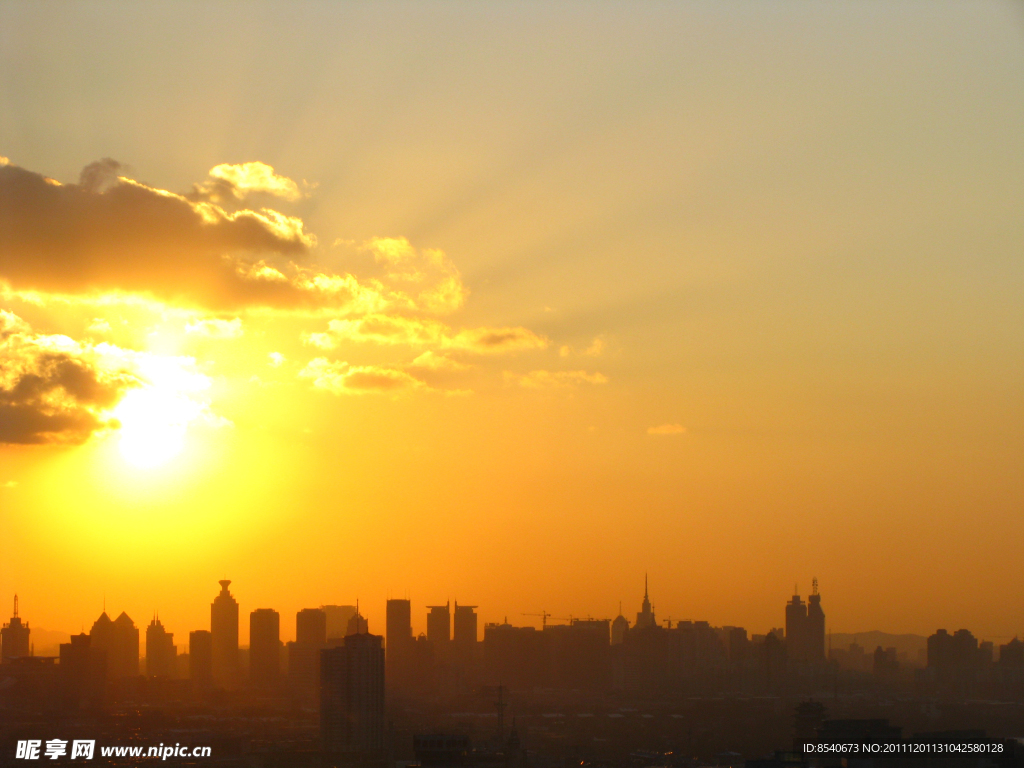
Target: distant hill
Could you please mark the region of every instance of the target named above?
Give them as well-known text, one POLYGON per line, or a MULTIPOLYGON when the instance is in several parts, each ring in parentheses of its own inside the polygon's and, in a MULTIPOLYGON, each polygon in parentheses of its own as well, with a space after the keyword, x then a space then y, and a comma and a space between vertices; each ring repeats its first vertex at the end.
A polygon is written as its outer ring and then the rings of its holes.
POLYGON ((846 650, 850 644, 855 642, 864 648, 865 652, 870 654, 879 646, 884 648, 895 647, 899 654, 906 654, 915 660, 919 651, 927 648, 927 637, 914 634, 891 634, 878 631, 871 631, 858 633, 831 633, 831 648, 846 650))

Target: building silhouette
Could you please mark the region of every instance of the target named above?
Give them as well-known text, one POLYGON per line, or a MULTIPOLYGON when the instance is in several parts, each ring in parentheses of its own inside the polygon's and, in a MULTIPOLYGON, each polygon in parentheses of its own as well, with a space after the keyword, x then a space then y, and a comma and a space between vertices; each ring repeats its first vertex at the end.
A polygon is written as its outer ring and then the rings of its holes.
POLYGON ((288 670, 289 686, 293 693, 306 702, 311 703, 316 701, 319 678, 320 651, 324 648, 327 642, 327 615, 322 609, 302 609, 296 613, 296 641, 288 643, 288 670))
POLYGON ((325 614, 327 618, 327 636, 328 640, 344 638, 348 633, 348 625, 351 618, 356 612, 356 605, 323 605, 319 607, 325 614))
POLYGON ((626 635, 629 630, 629 623, 622 613, 621 604, 620 602, 619 612, 618 616, 613 620, 611 627, 611 645, 621 645, 624 641, 626 635))
POLYGON ((249 680, 254 687, 266 690, 274 689, 279 685, 280 677, 281 644, 280 637, 280 617, 277 611, 269 608, 252 610, 250 617, 249 680))
POLYGON ((655 626, 657 626, 657 623, 653 606, 650 602, 648 595, 648 587, 647 576, 645 573, 645 593, 643 598, 641 611, 637 613, 634 628, 639 629, 655 626))
POLYGON ((447 602, 445 605, 427 606, 428 611, 427 620, 427 638, 434 646, 439 651, 446 648, 451 639, 451 622, 450 607, 447 602))
POLYGON ((213 681, 213 645, 212 632, 205 630, 191 631, 189 637, 189 675, 193 689, 201 691, 212 687, 213 681))
POLYGON ((10 621, 0 628, 0 662, 4 662, 10 659, 29 656, 31 652, 30 641, 30 629, 27 622, 23 622, 19 615, 19 603, 18 596, 14 595, 13 615, 10 621))
POLYGON ((211 604, 212 667, 213 680, 221 685, 232 685, 237 682, 239 669, 239 609, 238 604, 229 591, 230 580, 220 580, 221 591, 211 604))
POLYGON ((825 616, 820 603, 821 598, 818 592, 816 577, 812 583, 812 593, 808 599, 808 603, 804 603, 800 595, 795 593, 785 609, 785 634, 787 658, 790 663, 801 664, 819 664, 825 662, 825 616))
POLYGON ((459 605, 456 600, 454 608, 454 629, 451 649, 456 660, 464 664, 470 664, 475 659, 478 637, 478 617, 476 611, 477 606, 459 605))
POLYGON ((139 676, 139 630, 124 611, 112 622, 105 610, 92 626, 90 633, 92 647, 106 652, 106 670, 108 679, 114 680, 139 676))
POLYGON ((347 636, 341 646, 321 650, 320 673, 320 724, 323 749, 329 753, 343 753, 365 755, 379 755, 384 749, 385 657, 383 637, 362 633, 347 636))
POLYGON ((405 686, 411 669, 414 640, 411 623, 411 602, 406 599, 388 599, 386 605, 386 658, 389 685, 405 686))
POLYGON ((173 642, 173 633, 168 633, 156 615, 154 617, 146 631, 146 676, 151 677, 161 677, 170 678, 175 677, 177 652, 173 642))
POLYGON ((90 635, 84 633, 77 635, 72 635, 68 643, 59 644, 59 667, 61 682, 61 696, 64 707, 71 710, 99 707, 103 702, 106 676, 106 652, 92 646, 90 635))
POLYGON ((357 634, 364 634, 368 633, 368 620, 360 613, 357 601, 356 611, 349 619, 346 631, 346 636, 357 634))

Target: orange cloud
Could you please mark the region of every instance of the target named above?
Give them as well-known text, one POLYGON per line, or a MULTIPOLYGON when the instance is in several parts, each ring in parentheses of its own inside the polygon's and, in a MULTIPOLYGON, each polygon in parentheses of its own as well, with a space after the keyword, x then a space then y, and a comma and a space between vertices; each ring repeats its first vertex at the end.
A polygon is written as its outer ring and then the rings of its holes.
POLYGON ((686 432, 686 428, 679 424, 666 423, 658 426, 647 428, 647 434, 652 435, 659 435, 663 436, 670 435, 678 435, 686 432))
POLYGON ((504 377, 507 383, 517 383, 523 387, 535 389, 558 387, 562 388, 575 386, 585 383, 596 385, 602 385, 608 383, 608 378, 599 372, 589 373, 585 371, 565 371, 553 372, 545 370, 536 370, 523 375, 505 372, 504 377))
POLYGON ((311 379, 314 387, 336 394, 396 393, 412 390, 426 389, 426 383, 401 370, 377 366, 352 366, 342 360, 333 362, 321 357, 311 361, 299 373, 300 378, 311 379))
POLYGON ((65 336, 34 335, 28 325, 12 313, 0 309, 0 443, 82 443, 96 432, 115 426, 108 412, 128 390, 140 386, 142 382, 125 370, 110 370, 103 366, 94 347, 76 342, 65 336))

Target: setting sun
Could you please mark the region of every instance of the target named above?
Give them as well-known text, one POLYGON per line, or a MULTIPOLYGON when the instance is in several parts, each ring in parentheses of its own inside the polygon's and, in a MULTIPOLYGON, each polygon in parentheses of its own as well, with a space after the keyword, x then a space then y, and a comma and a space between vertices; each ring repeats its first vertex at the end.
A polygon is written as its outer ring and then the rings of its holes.
POLYGON ((139 468, 151 468, 165 464, 179 454, 184 447, 187 424, 196 416, 196 405, 180 395, 157 388, 148 388, 129 391, 112 413, 120 423, 119 445, 121 453, 127 462, 139 468))

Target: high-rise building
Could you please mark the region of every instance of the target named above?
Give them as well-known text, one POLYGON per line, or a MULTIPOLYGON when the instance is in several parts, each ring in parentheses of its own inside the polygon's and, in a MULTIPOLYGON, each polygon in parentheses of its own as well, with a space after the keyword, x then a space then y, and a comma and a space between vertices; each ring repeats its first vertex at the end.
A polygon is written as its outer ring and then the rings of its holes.
POLYGON ((106 671, 109 679, 119 679, 138 676, 139 672, 139 630, 124 611, 113 622, 104 611, 90 630, 91 646, 106 652, 106 671))
POLYGON ((411 623, 411 602, 406 599, 389 599, 386 604, 386 659, 388 670, 388 684, 403 687, 407 684, 411 670, 414 642, 411 623))
POLYGON ((812 592, 808 599, 806 632, 807 636, 807 660, 812 663, 824 663, 826 656, 826 646, 825 615, 821 606, 821 597, 818 591, 818 583, 816 577, 812 581, 812 592))
POLYGON ((23 622, 19 616, 19 607, 18 596, 15 594, 13 613, 11 620, 0 628, 0 662, 19 657, 27 657, 31 654, 30 641, 30 629, 27 622, 23 622))
POLYGON ((322 646, 327 642, 327 614, 321 609, 309 608, 298 611, 296 617, 296 641, 300 643, 322 646))
POLYGON ((446 647, 451 638, 451 620, 449 604, 444 605, 428 606, 427 625, 427 638, 438 650, 446 647))
POLYGON ((619 614, 613 621, 611 627, 611 645, 621 645, 624 641, 625 637, 629 630, 629 623, 622 613, 621 602, 619 614))
POLYGON ((636 620, 634 628, 639 629, 657 626, 654 608, 649 599, 648 594, 648 585, 647 576, 645 573, 645 592, 641 611, 637 613, 636 620))
POLYGON ((280 617, 277 611, 269 608, 264 608, 251 611, 250 619, 249 676, 252 686, 263 689, 272 689, 278 686, 280 679, 280 660, 281 652, 280 629, 280 617))
POLYGON ((319 608, 326 614, 327 620, 327 640, 344 638, 348 633, 348 625, 351 618, 356 612, 356 605, 323 605, 319 608))
POLYGON ((212 668, 213 649, 212 632, 205 630, 191 631, 189 637, 189 675, 194 689, 204 690, 212 686, 213 679, 212 668))
POLYGON ((388 660, 390 665, 392 648, 397 648, 413 640, 411 621, 411 602, 406 599, 388 599, 386 605, 386 639, 388 660))
POLYGON ((367 756, 381 753, 384 747, 384 716, 385 654, 381 636, 362 633, 347 636, 341 646, 321 650, 320 677, 320 722, 323 747, 326 752, 357 754, 367 756))
POLYGON ((456 600, 454 614, 454 629, 452 645, 452 649, 456 658, 463 663, 471 663, 475 657, 478 639, 478 619, 476 611, 477 606, 459 605, 456 600))
POLYGON ((356 611, 349 619, 346 631, 346 636, 357 634, 364 634, 368 633, 368 622, 366 618, 362 616, 359 610, 357 601, 356 611))
POLYGON ((94 707, 102 703, 106 677, 106 651, 92 647, 90 635, 83 633, 70 636, 70 641, 59 646, 59 666, 62 696, 65 706, 73 710, 83 707, 94 707))
POLYGON ((288 643, 288 670, 289 686, 293 693, 308 704, 316 701, 319 679, 320 652, 327 643, 327 615, 322 609, 302 609, 296 613, 296 641, 288 643))
POLYGON ((214 681, 222 685, 233 685, 238 681, 239 647, 239 609, 238 604, 229 591, 230 580, 220 580, 221 590, 211 605, 212 671, 214 681))
POLYGON ((805 604, 800 595, 795 593, 785 609, 786 625, 785 629, 786 651, 789 662, 801 664, 817 664, 825 662, 825 616, 820 603, 821 598, 817 588, 817 578, 813 580, 812 593, 805 604))
POLYGON ((168 633, 156 615, 146 630, 146 674, 150 677, 162 677, 171 678, 175 676, 176 659, 177 653, 173 641, 173 633, 168 633))

